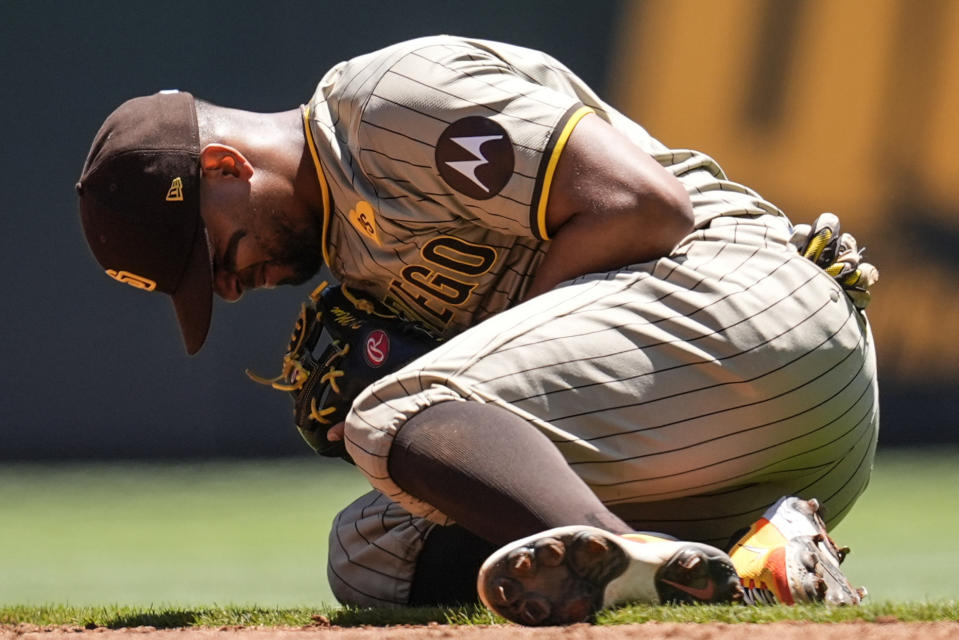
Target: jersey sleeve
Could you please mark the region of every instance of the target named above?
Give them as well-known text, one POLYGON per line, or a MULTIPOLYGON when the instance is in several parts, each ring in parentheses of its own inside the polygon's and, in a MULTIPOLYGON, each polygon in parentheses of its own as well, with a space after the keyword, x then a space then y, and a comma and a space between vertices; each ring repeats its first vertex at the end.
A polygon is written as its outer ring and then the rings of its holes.
POLYGON ((521 71, 491 50, 461 40, 430 42, 392 56, 367 97, 355 129, 357 147, 353 154, 377 193, 392 197, 411 197, 435 202, 451 213, 498 232, 547 240, 545 213, 552 176, 568 136, 582 116, 591 111, 574 96, 536 81, 528 71, 521 71))

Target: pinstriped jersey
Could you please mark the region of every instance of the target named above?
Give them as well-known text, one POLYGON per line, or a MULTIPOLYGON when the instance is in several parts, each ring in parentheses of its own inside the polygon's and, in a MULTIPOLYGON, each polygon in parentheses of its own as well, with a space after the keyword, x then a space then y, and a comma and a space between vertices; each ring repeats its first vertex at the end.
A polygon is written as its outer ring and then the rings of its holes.
POLYGON ((306 131, 324 192, 323 250, 325 263, 340 281, 365 290, 445 336, 452 335, 520 301, 549 245, 545 214, 553 172, 571 131, 582 116, 595 111, 682 180, 693 200, 697 227, 717 216, 781 212, 747 188, 729 181, 715 162, 699 152, 669 149, 603 101, 566 67, 546 54, 512 45, 438 35, 405 42, 336 65, 322 79, 304 111, 306 131))

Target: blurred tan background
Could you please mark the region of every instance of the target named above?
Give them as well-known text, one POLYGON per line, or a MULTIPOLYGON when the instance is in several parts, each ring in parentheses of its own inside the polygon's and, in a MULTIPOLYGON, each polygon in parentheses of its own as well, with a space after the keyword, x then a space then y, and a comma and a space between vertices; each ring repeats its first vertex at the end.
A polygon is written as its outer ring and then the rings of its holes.
POLYGON ((959 256, 959 0, 727 0, 652 0, 626 3, 612 58, 615 65, 609 85, 612 100, 668 146, 697 148, 716 158, 732 179, 747 184, 784 209, 794 222, 810 221, 822 210, 838 213, 844 227, 868 247, 867 258, 879 267, 881 275, 869 312, 880 352, 880 382, 948 385, 959 383, 959 300, 956 296, 959 256))

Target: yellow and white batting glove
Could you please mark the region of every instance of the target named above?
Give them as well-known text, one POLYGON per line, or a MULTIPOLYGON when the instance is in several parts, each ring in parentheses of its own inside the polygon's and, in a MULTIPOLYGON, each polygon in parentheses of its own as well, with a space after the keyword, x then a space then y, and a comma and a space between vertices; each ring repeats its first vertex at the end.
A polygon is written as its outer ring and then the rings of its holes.
POLYGON ((799 253, 822 268, 840 284, 857 309, 864 310, 870 302, 870 288, 879 281, 879 271, 875 266, 862 260, 865 249, 859 249, 856 240, 851 234, 840 232, 840 220, 834 213, 823 213, 811 224, 800 224, 795 226, 789 242, 795 246, 799 253))

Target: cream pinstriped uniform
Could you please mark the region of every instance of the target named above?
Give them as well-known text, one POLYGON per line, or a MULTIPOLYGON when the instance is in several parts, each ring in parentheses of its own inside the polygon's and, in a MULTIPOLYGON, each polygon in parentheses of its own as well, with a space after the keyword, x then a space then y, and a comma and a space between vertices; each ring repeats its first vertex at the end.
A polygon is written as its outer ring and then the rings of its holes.
POLYGON ((714 161, 699 152, 669 149, 606 104, 560 63, 541 53, 502 44, 442 36, 406 42, 338 65, 325 76, 304 112, 327 203, 323 257, 339 280, 373 293, 452 339, 417 361, 372 386, 358 398, 346 424, 347 448, 375 489, 340 513, 331 532, 329 579, 338 599, 355 604, 405 603, 422 539, 432 526, 449 522, 444 514, 404 493, 390 480, 386 462, 393 436, 408 418, 432 403, 463 399, 496 404, 528 420, 551 439, 580 476, 608 506, 635 527, 725 546, 731 534, 753 522, 777 497, 792 493, 821 499, 833 524, 843 517, 868 482, 879 427, 874 351, 868 326, 832 279, 788 246, 790 226, 783 213, 749 189, 728 180, 714 161), (685 184, 694 205, 696 229, 666 258, 612 272, 583 276, 522 304, 517 304, 549 245, 543 218, 554 166, 579 118, 591 111, 608 120, 685 184))

